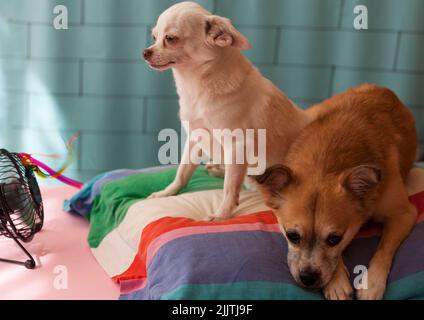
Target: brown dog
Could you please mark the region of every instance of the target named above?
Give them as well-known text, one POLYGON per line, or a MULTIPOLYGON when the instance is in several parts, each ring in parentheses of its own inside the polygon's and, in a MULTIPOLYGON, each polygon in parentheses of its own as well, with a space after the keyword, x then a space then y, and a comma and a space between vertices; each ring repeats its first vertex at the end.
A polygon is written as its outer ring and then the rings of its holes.
POLYGON ((381 241, 368 269, 368 289, 357 289, 357 299, 382 299, 394 254, 415 223, 417 214, 415 207, 409 203, 404 182, 416 158, 417 136, 413 116, 392 91, 373 85, 363 85, 335 96, 314 107, 319 117, 304 129, 289 149, 287 158, 279 165, 269 168, 264 175, 255 177, 265 197, 267 205, 273 209, 288 241, 288 263, 294 279, 303 286, 313 289, 323 289, 326 299, 349 299, 353 291, 342 258, 342 253, 364 223, 371 219, 383 223, 381 241))

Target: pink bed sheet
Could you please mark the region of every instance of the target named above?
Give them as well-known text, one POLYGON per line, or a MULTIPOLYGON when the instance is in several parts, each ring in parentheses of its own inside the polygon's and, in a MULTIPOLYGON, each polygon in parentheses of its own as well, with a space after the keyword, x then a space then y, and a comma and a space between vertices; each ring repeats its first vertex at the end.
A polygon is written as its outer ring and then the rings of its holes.
MULTIPOLYGON (((88 222, 81 218, 70 215, 62 210, 63 200, 70 197, 76 190, 69 187, 44 187, 42 191, 45 210, 45 221, 43 229, 35 235, 34 240, 25 245, 35 258, 38 266, 35 270, 29 270, 22 266, 0 262, 0 299, 67 299, 117 299, 119 295, 119 288, 106 274, 93 257, 87 244, 88 222)), ((25 260, 25 256, 13 241, 4 237, 0 237, 0 258, 25 260)))

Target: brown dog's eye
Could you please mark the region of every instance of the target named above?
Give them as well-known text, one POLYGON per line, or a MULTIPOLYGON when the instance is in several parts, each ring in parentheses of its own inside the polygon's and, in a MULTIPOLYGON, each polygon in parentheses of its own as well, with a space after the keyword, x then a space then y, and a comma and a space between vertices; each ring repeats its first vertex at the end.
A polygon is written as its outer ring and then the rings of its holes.
POLYGON ((287 237, 290 242, 297 245, 298 244, 300 243, 301 237, 299 233, 295 231, 288 231, 286 234, 287 237))
POLYGON ((330 234, 327 238, 327 240, 326 241, 329 246, 333 247, 337 245, 341 242, 342 238, 342 236, 335 234, 330 234))
POLYGON ((168 44, 175 44, 178 40, 178 38, 176 37, 167 35, 166 37, 165 35, 165 39, 168 44))

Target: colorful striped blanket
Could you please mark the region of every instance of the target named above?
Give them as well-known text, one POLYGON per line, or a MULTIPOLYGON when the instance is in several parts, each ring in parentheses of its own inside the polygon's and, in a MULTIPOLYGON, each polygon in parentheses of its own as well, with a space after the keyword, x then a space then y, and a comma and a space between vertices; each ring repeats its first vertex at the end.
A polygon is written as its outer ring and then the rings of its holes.
MULTIPOLYGON (((144 199, 151 193, 162 189, 174 179, 176 169, 172 169, 156 172, 146 172, 122 170, 104 174, 92 180, 77 194, 64 204, 67 211, 86 217, 91 222, 88 242, 95 257, 111 278, 121 285, 121 299, 323 299, 322 294, 305 290, 297 286, 291 276, 286 261, 287 245, 274 216, 264 205, 259 193, 244 190, 234 218, 228 221, 216 222, 202 221, 208 213, 216 210, 221 200, 223 180, 209 176, 204 168, 199 168, 190 182, 178 196, 161 199, 144 199)), ((417 208, 420 214, 415 228, 398 250, 389 279, 385 299, 424 299, 424 170, 415 168, 408 183, 410 200, 417 208)), ((378 244, 380 229, 376 226, 366 226, 344 252, 344 258, 353 281, 355 275, 353 271, 355 266, 368 264, 378 244)))

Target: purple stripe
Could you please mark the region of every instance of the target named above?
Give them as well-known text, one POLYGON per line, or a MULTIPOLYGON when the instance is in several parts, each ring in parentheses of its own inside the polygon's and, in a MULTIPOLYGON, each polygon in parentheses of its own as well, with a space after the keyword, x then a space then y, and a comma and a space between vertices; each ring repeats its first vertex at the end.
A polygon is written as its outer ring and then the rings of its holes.
MULTIPOLYGON (((148 270, 148 281, 145 288, 129 294, 122 295, 120 299, 159 299, 164 294, 172 291, 185 284, 199 284, 228 283, 242 281, 262 281, 281 282, 294 284, 286 262, 287 245, 281 234, 272 232, 248 231, 197 235, 176 239, 163 246, 157 253, 148 270)), ((398 250, 389 279, 392 282, 424 270, 424 246, 422 245, 424 237, 424 223, 419 223, 398 250)), ((378 244, 379 237, 371 237, 369 238, 355 239, 345 252, 344 258, 353 282, 353 270, 356 265, 367 265, 373 255, 378 244)))

